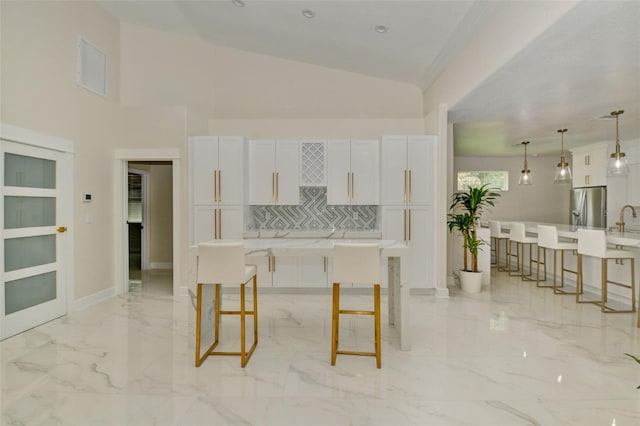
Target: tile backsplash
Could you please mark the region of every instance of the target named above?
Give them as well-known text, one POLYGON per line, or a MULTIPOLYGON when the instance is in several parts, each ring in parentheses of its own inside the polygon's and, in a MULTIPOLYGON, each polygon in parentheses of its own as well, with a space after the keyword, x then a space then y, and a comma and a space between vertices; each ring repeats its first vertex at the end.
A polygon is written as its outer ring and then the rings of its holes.
POLYGON ((295 206, 252 206, 247 226, 247 230, 375 230, 377 222, 377 206, 373 205, 360 206, 338 205, 327 206, 326 187, 301 187, 300 204, 295 206))

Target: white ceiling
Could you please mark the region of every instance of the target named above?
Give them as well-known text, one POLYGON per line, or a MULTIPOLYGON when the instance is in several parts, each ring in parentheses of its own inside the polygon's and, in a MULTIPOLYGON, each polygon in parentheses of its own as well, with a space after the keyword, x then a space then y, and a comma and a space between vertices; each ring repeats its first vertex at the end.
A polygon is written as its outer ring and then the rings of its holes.
MULTIPOLYGON (((456 155, 517 155, 522 151, 519 141, 530 140, 529 150, 533 154, 559 153, 559 138, 555 130, 561 127, 569 128, 564 143, 569 147, 615 138, 615 122, 596 119, 616 109, 625 109, 620 125, 621 141, 640 138, 640 1, 592 1, 580 3, 456 105, 451 105, 450 121, 455 125, 456 155)), ((162 30, 194 35, 213 44, 404 82, 426 89, 475 32, 481 30, 485 18, 500 6, 500 2, 476 1, 361 1, 345 0, 323 1, 291 1, 245 0, 245 7, 235 7, 230 0, 209 1, 166 0, 162 1, 97 1, 110 13, 122 20, 162 30), (315 11, 315 18, 309 19, 302 16, 302 9, 315 11), (386 34, 375 33, 376 24, 390 28, 386 34)))

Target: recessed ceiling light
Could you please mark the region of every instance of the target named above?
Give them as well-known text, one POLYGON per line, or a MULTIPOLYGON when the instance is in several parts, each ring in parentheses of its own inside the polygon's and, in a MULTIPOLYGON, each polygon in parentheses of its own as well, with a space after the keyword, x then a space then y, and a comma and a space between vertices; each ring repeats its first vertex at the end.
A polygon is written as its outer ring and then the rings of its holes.
POLYGON ((244 7, 245 5, 244 1, 240 0, 232 0, 232 3, 237 7, 244 7))
POLYGON ((301 12, 304 17, 311 19, 315 17, 315 13, 311 10, 307 9, 305 9, 301 12))
POLYGON ((375 31, 382 34, 382 33, 386 33, 388 30, 388 28, 386 26, 382 25, 379 25, 375 26, 375 31))

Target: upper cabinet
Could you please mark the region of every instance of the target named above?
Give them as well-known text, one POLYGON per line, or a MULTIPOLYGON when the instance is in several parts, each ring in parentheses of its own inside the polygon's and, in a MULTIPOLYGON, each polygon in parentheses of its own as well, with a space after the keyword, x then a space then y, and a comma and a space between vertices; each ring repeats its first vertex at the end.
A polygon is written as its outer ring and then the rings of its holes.
POLYGON ((326 160, 326 141, 306 140, 300 142, 300 186, 326 186, 327 163, 326 160))
POLYGON ((435 173, 434 160, 436 155, 437 141, 436 136, 427 135, 407 136, 393 136, 383 136, 382 145, 381 186, 381 205, 402 205, 406 204, 421 205, 430 205, 434 204, 435 188, 435 173))
POLYGON ((299 143, 295 140, 250 140, 249 145, 249 205, 299 205, 299 143))
POLYGON ((189 138, 189 152, 192 194, 192 203, 198 205, 209 205, 213 204, 226 205, 243 205, 243 158, 244 142, 242 137, 234 136, 198 136, 189 138))
POLYGON ((605 186, 607 183, 607 165, 608 159, 606 142, 572 149, 573 187, 605 186))
POLYGON ((327 142, 327 205, 379 205, 379 140, 332 140, 327 142))

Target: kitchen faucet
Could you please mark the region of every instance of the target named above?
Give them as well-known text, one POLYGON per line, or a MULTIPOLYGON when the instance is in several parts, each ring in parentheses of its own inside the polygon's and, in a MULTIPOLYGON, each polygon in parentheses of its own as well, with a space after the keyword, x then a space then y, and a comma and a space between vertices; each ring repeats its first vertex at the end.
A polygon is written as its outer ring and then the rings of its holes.
POLYGON ((624 232, 624 228, 625 224, 624 219, 624 213, 626 208, 630 208, 632 213, 632 218, 637 218, 637 214, 635 209, 633 206, 629 205, 625 205, 621 208, 620 213, 620 217, 619 222, 615 222, 617 223, 615 224, 619 226, 619 231, 622 235, 624 232))

